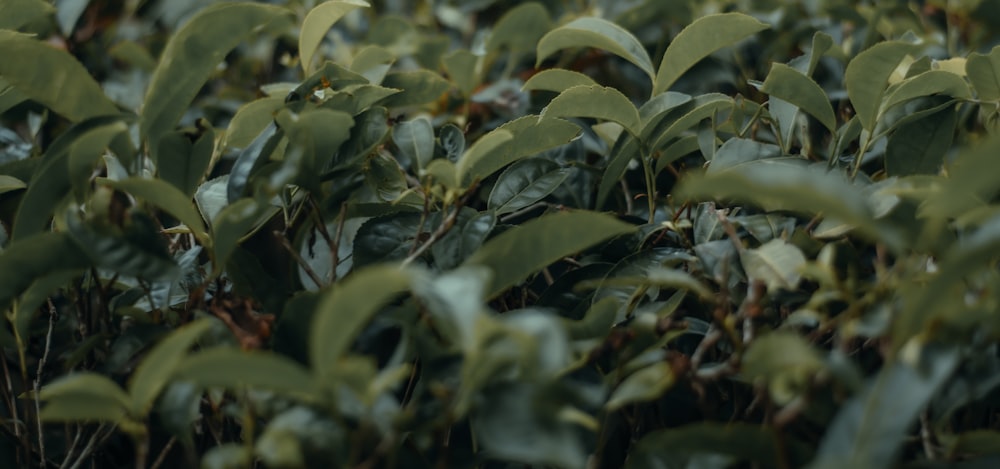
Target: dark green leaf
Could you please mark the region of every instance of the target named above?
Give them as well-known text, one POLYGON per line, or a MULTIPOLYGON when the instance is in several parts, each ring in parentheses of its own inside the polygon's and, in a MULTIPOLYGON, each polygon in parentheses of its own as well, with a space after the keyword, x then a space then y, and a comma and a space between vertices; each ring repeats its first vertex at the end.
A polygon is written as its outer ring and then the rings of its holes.
POLYGON ((831 132, 835 132, 836 118, 829 99, 821 87, 809 77, 784 64, 774 63, 763 85, 761 91, 775 97, 780 98, 793 104, 814 117, 831 132))
POLYGON ((232 390, 240 390, 245 386, 308 399, 318 399, 313 378, 305 368, 290 359, 273 353, 260 351, 244 351, 234 348, 220 346, 184 357, 177 365, 173 378, 192 381, 204 387, 219 387, 232 390))
POLYGON ((102 183, 128 193, 138 198, 143 199, 165 211, 189 228, 195 237, 204 244, 208 244, 207 229, 201 217, 189 197, 164 181, 155 179, 130 178, 121 181, 101 180, 102 183))
POLYGON ((84 269, 90 266, 90 262, 85 255, 67 235, 62 233, 45 233, 9 243, 0 254, 0 310, 5 310, 13 299, 22 293, 37 279, 52 272, 84 269))
POLYGON ((954 108, 947 108, 931 115, 899 126, 892 134, 886 146, 885 165, 887 173, 891 176, 904 176, 916 174, 936 174, 940 169, 946 154, 952 145, 958 114, 954 108))
POLYGON ((433 157, 434 147, 434 131, 430 119, 420 117, 412 120, 395 124, 392 129, 392 139, 397 148, 406 156, 416 163, 416 168, 425 168, 433 157))
POLYGON ((184 194, 188 196, 193 195, 207 171, 213 155, 215 143, 215 133, 209 128, 192 144, 188 136, 181 132, 168 132, 161 137, 154 158, 161 178, 180 190, 184 194))
POLYGON ((151 409, 156 398, 172 378, 176 367, 184 359, 186 352, 200 336, 210 329, 212 322, 207 319, 200 319, 179 328, 162 340, 145 356, 129 379, 128 387, 131 398, 130 411, 136 416, 146 416, 151 409))
POLYGON ((638 135, 640 128, 640 119, 638 111, 624 95, 616 89, 597 85, 569 87, 547 105, 541 115, 551 117, 588 117, 601 119, 619 123, 627 130, 634 135, 638 135))
POLYGON ((403 91, 388 98, 382 103, 389 108, 420 105, 437 101, 450 87, 449 82, 436 73, 429 70, 421 70, 405 72, 394 72, 387 74, 381 86, 399 89, 403 91))
POLYGON ((621 57, 634 64, 649 76, 652 81, 654 75, 653 66, 648 54, 640 42, 630 32, 615 24, 602 18, 592 17, 582 17, 574 20, 550 31, 538 41, 537 48, 536 68, 540 65, 542 61, 558 51, 566 48, 591 47, 605 50, 621 57))
POLYGON ((548 160, 538 158, 518 161, 500 175, 490 194, 487 207, 498 215, 516 211, 528 206, 542 199, 555 190, 569 176, 569 171, 548 160))
POLYGON ((578 86, 599 86, 592 78, 579 72, 563 69, 554 68, 542 71, 534 75, 526 81, 522 87, 524 91, 542 90, 560 93, 570 88, 578 86))
MULTIPOLYGON (((357 267, 403 259, 407 256, 416 241, 420 227, 421 217, 420 213, 406 212, 400 212, 370 219, 365 222, 359 229, 354 241, 353 256, 353 264, 357 267)), ((425 232, 432 230, 436 227, 424 227, 425 232)))

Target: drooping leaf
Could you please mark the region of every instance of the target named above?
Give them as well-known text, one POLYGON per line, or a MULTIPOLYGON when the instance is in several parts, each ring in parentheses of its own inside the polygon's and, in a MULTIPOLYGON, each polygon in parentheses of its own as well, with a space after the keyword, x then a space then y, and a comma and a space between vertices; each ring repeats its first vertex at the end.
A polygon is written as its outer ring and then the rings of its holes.
POLYGON ((370 7, 367 1, 359 0, 334 0, 318 4, 312 8, 303 20, 298 42, 300 61, 304 74, 312 72, 312 64, 314 60, 314 54, 329 30, 335 23, 348 13, 359 7, 370 7))
POLYGON ((640 128, 640 119, 638 111, 632 103, 620 92, 613 88, 596 85, 585 86, 581 85, 568 88, 550 102, 548 106, 542 112, 542 117, 588 117, 597 118, 619 123, 627 130, 634 135, 638 135, 640 128))
POLYGON ((104 93, 100 86, 82 65, 69 53, 46 44, 30 36, 7 30, 0 30, 0 46, 4 51, 4 58, 0 63, 0 77, 26 96, 44 105, 53 111, 74 122, 80 121, 93 117, 120 114, 119 109, 104 93))
POLYGON ((870 379, 863 390, 843 405, 827 429, 813 462, 809 467, 813 469, 824 469, 838 467, 888 467, 893 465, 910 427, 929 400, 954 371, 960 360, 960 354, 955 350, 929 346, 917 352, 919 356, 914 364, 899 358, 886 364, 879 373, 870 379))
POLYGON ((774 97, 780 98, 793 104, 814 117, 831 132, 835 131, 836 119, 830 100, 820 86, 809 77, 784 64, 774 63, 760 90, 774 97))
POLYGON ((701 60, 719 49, 733 44, 749 36, 768 28, 769 26, 748 15, 737 13, 724 13, 705 16, 693 22, 682 30, 667 47, 656 74, 652 95, 655 96, 668 90, 681 75, 701 60))
POLYGON ((323 293, 318 302, 309 340, 310 361, 315 372, 320 376, 326 375, 334 367, 334 363, 347 351, 360 331, 389 300, 408 289, 411 281, 411 273, 391 264, 359 270, 329 290, 323 293))
POLYGON ((486 45, 486 50, 490 52, 495 53, 505 49, 511 52, 517 53, 533 51, 543 35, 551 29, 552 21, 547 8, 536 2, 529 2, 511 8, 498 19, 494 25, 486 45))
POLYGON ((134 416, 145 416, 150 411, 156 399, 160 393, 173 377, 174 371, 178 364, 185 358, 186 352, 200 336, 207 332, 212 325, 211 321, 207 319, 199 319, 177 329, 162 340, 145 356, 129 379, 128 388, 131 403, 130 408, 134 416))
POLYGON ((460 184, 467 184, 475 180, 492 174, 499 166, 491 163, 499 159, 494 155, 503 149, 503 145, 514 138, 513 134, 501 128, 490 132, 476 140, 461 157, 456 165, 456 178, 460 184), (490 169, 472 170, 478 166, 485 167, 489 165, 490 169))
POLYGON ((848 63, 845 73, 845 79, 848 95, 863 128, 871 131, 875 127, 878 110, 890 76, 905 56, 914 52, 915 46, 907 43, 896 41, 890 41, 877 44, 860 53, 848 63))
POLYGON ((382 104, 389 108, 421 105, 437 101, 450 87, 449 82, 439 75, 429 70, 423 69, 418 71, 392 72, 386 75, 381 86, 403 90, 401 92, 386 99, 382 104))
POLYGON ((43 16, 54 13, 57 10, 50 4, 40 0, 6 0, 0 3, 0 29, 4 29, 15 30, 43 16))
POLYGON ((37 279, 54 272, 79 270, 90 266, 90 261, 71 239, 64 233, 51 232, 28 237, 24 239, 10 242, 0 254, 0 310, 6 310, 12 300, 22 293, 37 279))
POLYGON ((591 47, 605 50, 621 57, 637 66, 653 80, 654 72, 652 63, 645 49, 635 36, 620 26, 601 18, 593 17, 583 17, 572 21, 550 31, 539 40, 537 46, 536 68, 547 58, 557 51, 568 48, 591 47))
POLYGON ((66 162, 71 184, 73 188, 73 193, 78 202, 83 202, 89 190, 90 180, 96 163, 116 137, 127 131, 127 126, 122 120, 110 124, 94 128, 82 134, 73 144, 69 151, 69 155, 66 162))
POLYGON ((532 156, 568 143, 577 138, 581 132, 580 128, 574 123, 559 118, 542 118, 538 116, 528 115, 506 123, 491 133, 509 132, 512 138, 486 153, 469 160, 465 169, 466 183, 477 177, 484 178, 512 163, 521 159, 532 156))
POLYGON ((69 235, 89 258, 94 265, 124 275, 133 276, 154 281, 171 281, 179 274, 179 268, 167 252, 163 242, 148 216, 140 212, 132 211, 124 229, 119 230, 95 221, 82 220, 75 210, 71 208, 66 218, 69 235))
POLYGON ((518 161, 500 175, 490 194, 487 207, 498 215, 516 211, 528 206, 540 200, 555 190, 566 178, 569 174, 568 169, 560 168, 556 163, 543 159, 538 158, 518 161))
POLYGON ((207 234, 207 229, 200 215, 189 197, 182 193, 178 189, 159 179, 130 178, 119 181, 113 181, 102 178, 101 183, 105 184, 144 200, 162 209, 188 227, 196 238, 206 246, 210 244, 207 234))
POLYGON ((392 139, 398 149, 415 162, 418 168, 425 168, 433 157, 434 147, 434 131, 430 120, 424 117, 419 117, 412 120, 395 124, 392 129, 392 139))
POLYGON ((225 266, 228 259, 237 246, 241 238, 248 234, 257 223, 264 209, 253 199, 241 199, 222 209, 212 221, 212 230, 213 262, 214 274, 220 273, 225 266))
POLYGON ((223 147, 228 148, 244 149, 274 120, 274 114, 284 105, 284 99, 280 97, 264 97, 241 106, 230 121, 225 133, 223 147))
POLYGON ((570 88, 578 86, 599 86, 591 77, 579 72, 565 69, 554 68, 552 69, 544 70, 534 75, 526 81, 522 87, 522 90, 527 91, 542 90, 560 93, 570 88))
POLYGON ((116 423, 126 418, 130 405, 129 396, 115 383, 105 376, 90 372, 81 372, 67 375, 41 388, 38 398, 46 402, 39 417, 44 421, 66 421, 70 422, 97 421, 116 423))
POLYGON ((887 90, 887 94, 880 106, 880 114, 898 105, 917 98, 934 95, 942 95, 962 99, 971 99, 971 93, 967 82, 956 74, 940 70, 931 70, 906 79, 896 86, 887 90))
POLYGON ((205 387, 218 387, 234 390, 240 390, 245 386, 308 399, 318 399, 313 378, 305 368, 290 359, 274 353, 261 351, 244 351, 231 347, 217 347, 196 353, 184 357, 176 366, 173 379, 189 380, 205 387))
POLYGON ((494 274, 491 285, 487 290, 488 296, 492 297, 521 281, 529 275, 559 259, 573 254, 615 236, 631 232, 634 227, 606 215, 590 212, 566 212, 546 216, 530 221, 516 228, 507 231, 490 240, 467 261, 464 265, 483 265, 491 268, 494 274))
POLYGON ((276 6, 254 3, 222 3, 209 6, 199 11, 172 35, 160 57, 159 63, 151 78, 143 106, 140 127, 142 137, 151 144, 156 145, 162 135, 172 129, 218 65, 232 49, 249 37, 264 30, 281 30, 289 24, 291 11, 276 6))

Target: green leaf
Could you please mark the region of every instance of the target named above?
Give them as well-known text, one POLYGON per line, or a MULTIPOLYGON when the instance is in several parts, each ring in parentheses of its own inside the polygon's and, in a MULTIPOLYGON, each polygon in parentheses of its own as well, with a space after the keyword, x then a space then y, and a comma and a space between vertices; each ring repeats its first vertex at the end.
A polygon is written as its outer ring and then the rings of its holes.
POLYGON ((26 188, 28 186, 22 181, 14 177, 7 175, 0 175, 0 194, 15 191, 26 188))
POLYGON ((639 110, 644 136, 655 127, 668 112, 692 101, 692 97, 686 94, 671 91, 667 91, 658 95, 643 103, 639 110))
POLYGON ((264 210, 254 199, 241 199, 222 209, 212 221, 213 231, 213 275, 220 273, 231 255, 236 248, 241 238, 248 234, 257 223, 264 210))
POLYGON ((106 179, 100 179, 101 183, 128 193, 135 197, 142 199, 160 208, 168 213, 189 228, 194 236, 205 246, 210 246, 210 241, 207 235, 207 229, 200 215, 189 197, 173 186, 159 179, 130 178, 119 181, 113 181, 106 179))
POLYGON ((599 185, 596 206, 598 208, 603 208, 612 191, 619 187, 620 181, 628 168, 629 162, 635 158, 639 157, 640 143, 638 138, 626 133, 620 136, 612 148, 609 156, 609 160, 605 168, 599 185))
POLYGON ((829 99, 821 87, 809 77, 786 65, 778 63, 774 63, 760 91, 791 103, 813 116, 831 132, 836 131, 836 117, 829 99))
POLYGON ((458 266, 479 249, 496 224, 496 215, 489 211, 478 213, 474 210, 465 208, 460 212, 456 226, 437 242, 431 246, 431 252, 433 257, 434 265, 440 269, 452 269, 458 266))
POLYGON ((965 64, 965 71, 968 78, 976 92, 978 98, 982 101, 990 103, 1000 101, 1000 45, 992 49, 989 54, 971 53, 968 57, 965 64))
POLYGON ((5 0, 0 2, 0 29, 4 29, 15 30, 43 16, 55 13, 56 9, 48 3, 38 0, 5 0))
MULTIPOLYGON (((529 115, 506 123, 493 132, 508 132, 513 136, 497 148, 490 150, 487 155, 476 156, 475 161, 468 161, 466 168, 468 178, 485 178, 502 168, 514 162, 527 157, 533 156, 550 149, 569 143, 580 135, 581 131, 577 125, 563 119, 543 118, 533 115, 529 115)), ((444 139, 442 134, 442 145, 444 139)), ((471 179, 464 182, 471 182, 471 179)))
POLYGON ((457 86, 464 96, 471 96, 475 89, 480 84, 480 78, 479 65, 480 57, 466 50, 457 50, 442 57, 442 63, 450 78, 457 86))
POLYGON ((253 3, 227 3, 210 5, 199 11, 170 37, 159 59, 159 64, 152 75, 143 106, 140 127, 142 136, 150 145, 156 145, 162 135, 171 130, 187 109, 194 98, 225 56, 241 42, 266 29, 277 30, 288 26, 291 15, 287 9, 269 5, 253 3))
POLYGON ((650 149, 656 149, 660 148, 672 139, 695 126, 703 120, 712 118, 725 111, 732 109, 734 102, 730 97, 716 93, 710 93, 698 96, 691 101, 671 111, 661 119, 654 119, 642 130, 642 139, 646 142, 652 142, 650 149))
POLYGON ((748 380, 766 385, 774 401, 780 405, 785 405, 807 391, 814 376, 826 368, 822 357, 804 338, 794 333, 781 331, 770 333, 754 340, 750 345, 742 359, 741 372, 748 380))
POLYGON ((588 117, 602 119, 619 123, 627 130, 634 135, 638 135, 640 128, 640 119, 638 111, 628 98, 616 89, 597 85, 569 87, 550 102, 542 112, 542 117, 588 117))
POLYGON ((528 2, 514 7, 506 11, 495 23, 486 44, 486 51, 496 53, 505 49, 513 53, 517 53, 533 51, 543 35, 551 29, 552 21, 548 11, 544 6, 536 2, 528 2))
POLYGON ((559 167, 556 163, 540 158, 534 158, 519 161, 512 165, 500 175, 489 196, 488 203, 488 208, 499 215, 516 211, 528 206, 542 199, 555 190, 566 178, 569 174, 569 170, 559 167))
POLYGON ((612 237, 634 231, 634 227, 607 215, 592 212, 575 211, 554 214, 538 218, 504 232, 489 241, 466 261, 464 265, 482 265, 492 268, 494 275, 488 291, 488 297, 493 297, 521 281, 529 275, 562 258, 576 253, 612 237))
POLYGON ((319 400, 313 378, 305 368, 290 359, 272 352, 256 351, 243 351, 236 348, 220 346, 189 355, 177 364, 173 379, 189 380, 205 387, 219 387, 231 390, 241 390, 244 386, 302 398, 319 400))
POLYGON ((715 296, 709 289, 690 274, 682 270, 655 266, 644 270, 641 275, 636 276, 627 274, 604 279, 597 279, 590 281, 584 281, 577 284, 577 288, 584 288, 634 286, 646 286, 661 287, 687 290, 697 294, 703 300, 709 301, 715 296))
POLYGON ((152 221, 148 216, 140 212, 131 212, 124 230, 106 226, 99 222, 82 220, 76 209, 69 209, 66 220, 69 234, 95 266, 111 270, 119 274, 137 277, 153 281, 172 281, 181 271, 167 251, 162 239, 152 221))
POLYGON ((425 117, 419 117, 409 121, 401 122, 394 125, 392 129, 392 139, 397 148, 406 156, 416 163, 417 169, 426 167, 433 157, 435 144, 434 139, 434 129, 429 119, 425 117))
POLYGON ((582 17, 561 26, 550 31, 537 42, 536 69, 547 58, 561 49, 583 47, 591 47, 605 50, 621 57, 637 66, 653 80, 654 72, 652 63, 644 47, 629 31, 605 19, 594 17, 582 17))
POLYGON ((420 228, 421 217, 419 213, 407 212, 397 212, 367 220, 359 229, 354 239, 353 252, 353 266, 362 267, 367 265, 404 259, 409 253, 414 244, 420 228))
POLYGON ((778 146, 749 139, 735 137, 726 141, 717 151, 716 155, 711 161, 706 172, 708 174, 715 174, 719 172, 738 165, 760 160, 781 156, 781 150, 778 146))
POLYGON ((130 407, 130 398, 116 383, 101 375, 90 372, 81 372, 67 375, 52 382, 41 389, 38 398, 47 402, 39 417, 45 421, 95 421, 118 422, 125 418, 130 407))
POLYGON ((439 75, 429 70, 421 70, 416 71, 394 72, 387 74, 381 86, 403 90, 399 93, 389 97, 382 104, 388 108, 420 105, 437 101, 450 87, 450 83, 439 75))
POLYGON ((919 349, 916 353, 920 355, 914 364, 898 359, 884 365, 879 373, 870 379, 863 390, 844 404, 828 427, 817 451, 815 461, 808 467, 814 469, 844 467, 872 468, 889 467, 893 465, 913 423, 935 393, 948 379, 959 363, 961 355, 955 350, 915 344, 919 349))
POLYGON ((655 400, 672 387, 676 380, 674 373, 669 363, 661 361, 645 367, 629 375, 613 391, 605 406, 609 413, 630 404, 655 400))
POLYGON ((482 136, 469 147, 456 164, 456 180, 463 185, 470 184, 475 180, 487 177, 502 166, 498 164, 490 164, 500 160, 494 155, 503 149, 503 145, 515 137, 512 133, 504 129, 498 128, 482 136), (478 164, 479 168, 475 168, 478 164))
POLYGON ((351 62, 350 69, 368 79, 370 83, 375 85, 380 84, 396 59, 395 55, 391 52, 384 48, 376 45, 367 45, 362 48, 356 53, 351 62))
POLYGON ((70 149, 67 163, 67 167, 74 194, 78 202, 83 202, 90 187, 90 180, 95 164, 100 158, 116 137, 126 132, 128 127, 124 122, 119 121, 94 128, 84 133, 75 141, 70 149))
POLYGON ((894 87, 890 87, 884 100, 879 109, 881 114, 899 104, 921 97, 936 95, 943 95, 961 99, 971 99, 971 93, 968 84, 959 76, 953 73, 941 70, 931 70, 906 79, 894 87))
POLYGON ((0 254, 0 311, 6 310, 11 301, 27 289, 35 280, 54 272, 80 270, 91 266, 90 261, 71 239, 64 233, 49 232, 10 242, 0 254))
POLYGON ((292 102, 310 99, 315 96, 317 91, 328 90, 338 91, 347 87, 355 85, 369 85, 369 80, 363 76, 333 62, 325 62, 321 68, 309 76, 300 83, 285 97, 285 101, 292 102))
MULTIPOLYGON (((641 439, 630 454, 626 469, 649 469, 665 467, 701 467, 695 463, 693 456, 720 455, 728 456, 740 461, 749 461, 757 463, 763 467, 779 467, 783 464, 788 464, 785 446, 789 443, 784 436, 776 435, 773 430, 755 424, 738 422, 726 424, 710 422, 702 422, 669 429, 653 431, 641 439)), ((729 467, 735 462, 726 458, 721 464, 709 462, 708 467, 729 467)), ((794 451, 794 455, 801 455, 803 451, 794 451)), ((799 458, 795 458, 797 463, 805 462, 799 458)))
POLYGON ((522 87, 522 91, 533 91, 537 90, 550 91, 560 93, 570 88, 578 86, 599 86, 592 78, 579 72, 563 69, 555 68, 542 71, 534 75, 526 81, 522 87))
MULTIPOLYGON (((678 139, 662 150, 660 151, 659 155, 656 159, 656 164, 654 170, 654 174, 658 174, 664 170, 669 164, 687 155, 699 150, 699 142, 696 136, 690 135, 678 139)), ((716 150, 716 154, 712 161, 718 160, 721 147, 716 150)), ((709 170, 712 170, 710 165, 709 170)))
POLYGON ((208 129, 192 144, 186 135, 176 132, 170 132, 161 137, 155 159, 160 177, 179 189, 184 194, 188 196, 193 195, 202 179, 205 175, 212 160, 215 144, 215 132, 208 129))
POLYGON ((845 79, 848 95, 858 117, 864 129, 871 131, 875 128, 877 115, 883 95, 888 85, 888 80, 903 58, 915 51, 916 47, 910 44, 898 41, 890 41, 877 44, 862 52, 855 57, 848 63, 845 73, 845 79))
POLYGON ((245 148, 274 120, 274 115, 284 106, 284 99, 280 97, 265 97, 245 104, 239 108, 231 120, 225 132, 223 147, 240 149, 245 148))
POLYGON ((176 329, 154 346, 150 352, 144 357, 129 379, 128 386, 131 403, 130 407, 132 414, 138 417, 143 417, 147 415, 160 393, 173 377, 174 371, 178 365, 185 358, 186 352, 195 342, 202 335, 212 327, 212 321, 208 319, 199 319, 176 329))
POLYGON ((744 269, 750 281, 759 280, 765 282, 770 292, 779 289, 794 290, 801 279, 801 271, 806 263, 806 258, 799 248, 781 239, 774 239, 757 248, 743 250, 740 255, 744 269))
POLYGON ((74 122, 81 121, 91 117, 120 114, 119 109, 104 93, 100 86, 82 65, 69 53, 46 44, 30 36, 7 30, 0 30, 0 46, 4 51, 4 56, 0 63, 0 76, 19 92, 47 107, 58 114, 74 122))
POLYGON ((945 157, 952 145, 959 114, 955 108, 947 108, 931 115, 899 126, 890 137, 886 146, 885 163, 886 173, 891 176, 904 176, 916 174, 935 174, 939 172, 945 157))
POLYGON ((665 52, 656 75, 652 95, 655 96, 668 90, 680 76, 698 62, 721 48, 731 45, 749 36, 768 28, 769 26, 747 15, 739 13, 725 13, 710 15, 700 18, 684 28, 670 43, 665 52))
POLYGON ((362 329, 383 306, 396 296, 408 289, 411 281, 411 273, 392 265, 365 268, 354 273, 331 289, 324 292, 318 302, 309 340, 310 360, 313 368, 320 376, 325 375, 334 368, 334 364, 344 355, 362 329))
POLYGON ((304 73, 308 74, 313 71, 312 64, 316 50, 331 27, 339 20, 348 13, 359 7, 370 7, 371 5, 362 0, 333 0, 318 5, 312 8, 303 20, 298 41, 300 61, 304 73))

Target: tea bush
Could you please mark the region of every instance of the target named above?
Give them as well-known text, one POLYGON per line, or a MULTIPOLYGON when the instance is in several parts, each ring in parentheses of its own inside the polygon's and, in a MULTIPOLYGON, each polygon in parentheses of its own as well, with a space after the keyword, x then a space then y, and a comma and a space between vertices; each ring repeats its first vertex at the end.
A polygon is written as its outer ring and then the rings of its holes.
POLYGON ((295 0, 262 2, 0 0, 0 341, 2 357, 0 463, 4 467, 332 467, 775 468, 994 467, 1000 460, 1000 270, 1000 137, 1000 19, 989 1, 718 0, 434 1, 295 0))

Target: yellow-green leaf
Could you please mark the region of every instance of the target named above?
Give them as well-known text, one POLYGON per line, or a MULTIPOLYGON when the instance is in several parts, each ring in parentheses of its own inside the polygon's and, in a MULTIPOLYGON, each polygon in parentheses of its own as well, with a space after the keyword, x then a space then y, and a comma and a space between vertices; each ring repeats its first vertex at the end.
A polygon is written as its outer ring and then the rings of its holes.
POLYGON ((371 7, 368 2, 361 0, 335 0, 321 3, 310 10, 303 21, 298 41, 300 61, 304 73, 308 74, 313 71, 312 64, 316 50, 331 27, 346 14, 359 7, 371 7))

